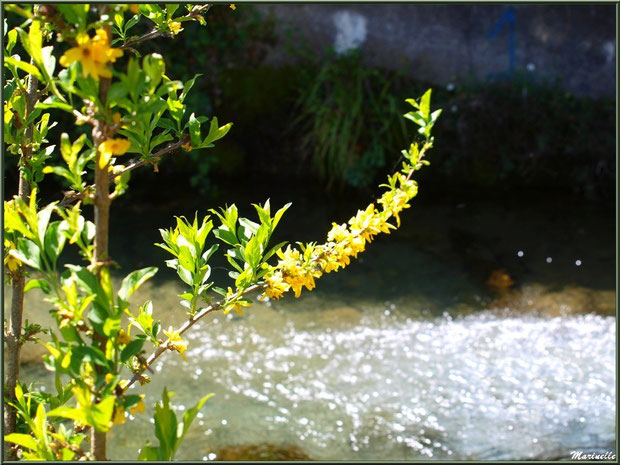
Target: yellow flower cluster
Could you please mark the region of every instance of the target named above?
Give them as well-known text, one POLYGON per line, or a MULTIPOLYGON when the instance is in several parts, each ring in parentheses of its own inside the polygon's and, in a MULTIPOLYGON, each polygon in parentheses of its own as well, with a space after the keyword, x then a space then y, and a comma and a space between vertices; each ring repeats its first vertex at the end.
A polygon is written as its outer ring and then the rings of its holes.
POLYGON ((174 330, 171 325, 167 331, 164 330, 164 334, 169 338, 167 345, 168 349, 179 352, 179 353, 184 360, 187 361, 187 359, 184 353, 186 351, 188 343, 187 341, 183 340, 178 330, 174 330))
POLYGON ((280 259, 276 266, 271 267, 265 278, 265 290, 262 298, 278 299, 291 288, 298 298, 304 285, 309 291, 315 287, 315 278, 321 277, 323 273, 335 272, 351 263, 351 258, 356 258, 379 233, 389 234, 390 230, 400 226, 400 211, 410 207, 409 202, 417 193, 417 184, 409 178, 414 168, 407 164, 405 173, 399 172, 389 178, 389 188, 377 202, 383 207, 379 210, 371 203, 365 210, 361 210, 345 224, 334 223, 328 234, 326 243, 320 245, 308 244, 302 246, 303 254, 297 249, 288 246, 286 250, 277 252, 280 259), (388 221, 392 217, 396 217, 397 227, 388 221))
POLYGON ((224 313, 228 314, 232 308, 240 315, 243 315, 243 307, 247 307, 251 305, 248 301, 243 300, 239 300, 238 297, 231 287, 228 287, 227 294, 225 298, 227 303, 224 307, 224 313))
POLYGON ((265 294, 270 298, 279 299, 283 293, 291 289, 294 291, 296 297, 299 297, 304 286, 309 290, 314 290, 315 284, 314 278, 319 278, 322 274, 312 259, 314 254, 312 254, 313 248, 311 244, 307 246, 302 256, 299 250, 290 247, 289 245, 285 251, 280 250, 276 253, 280 259, 277 266, 272 270, 275 272, 267 274, 265 279, 268 284, 265 294))
POLYGON ((112 77, 111 71, 106 67, 109 62, 114 62, 123 55, 123 50, 116 48, 111 48, 107 31, 103 28, 97 30, 95 37, 91 38, 88 34, 84 33, 79 34, 76 38, 77 46, 66 51, 59 61, 62 66, 67 67, 76 61, 81 64, 83 76, 85 77, 89 75, 98 81, 100 77, 108 78, 112 77))
MULTIPOLYGON (((126 416, 125 413, 126 411, 124 407, 119 405, 115 405, 113 417, 113 424, 124 424, 126 420, 126 416)), ((137 404, 129 409, 129 413, 133 416, 135 416, 136 412, 143 413, 145 412, 145 405, 142 399, 146 396, 144 394, 140 394, 140 399, 137 404)))

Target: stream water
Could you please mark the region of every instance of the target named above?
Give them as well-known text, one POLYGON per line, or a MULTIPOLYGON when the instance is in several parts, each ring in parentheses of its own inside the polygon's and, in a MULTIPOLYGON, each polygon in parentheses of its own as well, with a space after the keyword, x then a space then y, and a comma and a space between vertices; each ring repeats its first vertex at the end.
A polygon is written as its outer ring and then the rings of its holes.
MULTIPOLYGON (((243 316, 214 314, 204 319, 189 335, 188 363, 175 353, 165 354, 155 365, 151 383, 131 391, 146 394, 148 409, 109 434, 109 455, 113 460, 133 459, 147 439, 155 442, 152 408, 165 386, 176 393, 172 400, 180 415, 201 396, 214 393, 192 426, 176 459, 209 460, 230 457, 248 459, 247 450, 272 451, 267 457, 309 458, 318 460, 509 459, 566 458, 573 451, 615 452, 616 396, 615 360, 616 351, 614 218, 608 209, 555 200, 528 203, 521 200, 510 205, 494 201, 423 203, 407 212, 401 231, 376 241, 350 269, 320 278, 317 290, 296 299, 290 296, 276 302, 256 303, 243 316), (512 288, 494 286, 487 278, 499 269, 516 283, 512 288)), ((162 262, 156 248, 145 252, 137 245, 158 240, 148 232, 171 224, 171 212, 119 210, 113 224, 118 238, 113 254, 126 270, 162 262), (135 231, 136 220, 145 232, 135 231)), ((182 323, 184 315, 176 300, 183 288, 162 268, 160 277, 144 286, 132 299, 137 305, 150 298, 165 327, 182 323)), ((305 210, 298 221, 284 228, 286 237, 320 240, 328 228, 330 215, 344 215, 341 211, 305 210)), ((27 354, 22 376, 51 388, 51 379, 34 354, 27 354)), ((46 308, 34 290, 27 297, 28 318, 47 322, 46 308)), ((172 214, 189 214, 181 208, 172 214)))

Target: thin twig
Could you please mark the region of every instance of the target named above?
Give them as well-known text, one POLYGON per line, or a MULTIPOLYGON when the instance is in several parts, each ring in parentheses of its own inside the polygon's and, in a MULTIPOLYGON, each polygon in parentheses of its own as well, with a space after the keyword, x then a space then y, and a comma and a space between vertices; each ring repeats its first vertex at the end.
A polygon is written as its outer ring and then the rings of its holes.
MULTIPOLYGON (((173 34, 169 34, 153 29, 153 30, 135 39, 129 41, 123 44, 120 48, 123 49, 130 49, 134 46, 142 42, 160 37, 173 37, 173 34)), ((207 13, 211 6, 211 4, 208 4, 200 6, 195 6, 193 10, 186 15, 176 18, 172 21, 177 21, 183 18, 196 18, 197 16, 201 16, 207 13)))
POLYGON ((177 149, 188 143, 190 139, 188 135, 185 135, 178 141, 169 145, 155 153, 151 155, 147 158, 133 163, 126 167, 122 170, 118 172, 114 173, 110 175, 110 181, 112 181, 126 172, 133 170, 148 163, 152 163, 159 160, 163 156, 168 153, 177 149))
MULTIPOLYGON (((133 376, 123 388, 123 392, 125 392, 137 381, 141 378, 144 371, 152 365, 165 351, 169 349, 170 338, 158 344, 159 346, 154 353, 149 356, 145 364, 141 367, 139 371, 135 372, 133 376)), ((222 308, 222 303, 221 301, 202 309, 187 321, 178 330, 180 335, 184 334, 187 331, 202 318, 207 315, 222 308)), ((240 296, 255 291, 263 286, 259 284, 255 284, 246 289, 240 296)))
MULTIPOLYGON (((159 346, 154 353, 152 353, 141 368, 135 372, 133 376, 128 383, 122 388, 125 393, 136 381, 140 380, 145 370, 149 368, 165 351, 170 349, 169 345, 170 339, 167 339, 159 344, 159 346)), ((221 308, 222 302, 219 302, 203 309, 187 321, 179 330, 179 334, 183 334, 188 330, 199 320, 208 314, 218 310, 221 308)), ((244 291, 241 295, 244 295, 261 287, 263 285, 255 284, 244 291)), ((419 155, 419 159, 422 159, 426 151, 430 146, 425 144, 419 155)), ((406 179, 408 181, 412 175, 416 170, 415 166, 411 166, 411 168, 406 179)), ((315 261, 318 261, 319 257, 315 257, 315 261)))
MULTIPOLYGON (((167 146, 145 159, 133 162, 122 170, 118 172, 109 175, 110 182, 125 173, 140 167, 146 164, 155 162, 162 158, 165 155, 179 148, 188 143, 191 140, 187 134, 178 141, 167 146)), ((69 191, 64 192, 64 199, 59 204, 59 206, 67 206, 84 199, 86 197, 88 192, 92 192, 94 188, 94 185, 89 185, 82 190, 81 192, 69 191)))
POLYGON ((165 34, 156 30, 153 30, 136 39, 128 41, 119 48, 124 49, 131 48, 135 45, 144 41, 152 39, 159 37, 164 36, 165 34))

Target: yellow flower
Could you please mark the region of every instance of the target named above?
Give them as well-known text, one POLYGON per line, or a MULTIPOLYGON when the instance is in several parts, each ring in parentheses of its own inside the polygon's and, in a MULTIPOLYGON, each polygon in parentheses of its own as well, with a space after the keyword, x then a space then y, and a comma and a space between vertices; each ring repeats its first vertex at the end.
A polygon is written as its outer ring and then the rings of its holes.
POLYGON ((9 254, 9 251, 15 249, 15 244, 7 239, 5 239, 4 242, 5 251, 4 256, 4 265, 8 267, 9 271, 13 273, 21 266, 22 266, 22 262, 20 260, 9 254))
POLYGON ((115 406, 113 419, 113 423, 118 425, 122 424, 126 422, 125 409, 121 406, 115 406))
MULTIPOLYGON (((243 315, 242 307, 249 307, 251 304, 248 302, 241 300, 236 300, 225 307, 224 312, 226 315, 233 308, 239 315, 243 315)), ((226 299, 227 300, 235 299, 233 290, 229 287, 227 292, 226 299)))
POLYGON ((179 353, 185 361, 188 361, 184 353, 187 348, 188 342, 183 340, 178 330, 174 330, 171 325, 168 330, 163 333, 169 338, 167 345, 169 349, 179 352, 179 353))
POLYGON ((339 225, 335 223, 332 223, 332 228, 329 232, 327 237, 329 241, 336 242, 336 243, 348 240, 350 234, 347 228, 346 224, 339 225))
POLYGON ((232 10, 236 10, 236 8, 235 4, 231 4, 229 5, 232 10))
POLYGON ((113 380, 114 376, 112 373, 109 373, 105 375, 105 379, 106 383, 111 384, 109 383, 113 380))
POLYGON ((67 50, 60 59, 59 63, 66 68, 76 61, 81 63, 83 76, 91 75, 95 80, 99 80, 100 77, 111 78, 111 72, 106 66, 108 62, 115 62, 118 57, 122 56, 123 50, 111 48, 109 44, 109 38, 105 29, 99 29, 92 40, 89 35, 84 33, 80 34, 76 37, 77 42, 77 46, 67 50))
POLYGON ((131 340, 130 336, 126 333, 125 333, 123 329, 120 329, 119 333, 118 331, 117 339, 118 343, 123 344, 128 344, 131 340))
POLYGON ((105 169, 109 162, 112 156, 117 156, 125 154, 131 145, 129 141, 125 139, 108 139, 100 144, 98 148, 100 156, 99 157, 98 165, 100 169, 105 169))
POLYGON ((265 280, 267 287, 265 290, 265 295, 270 298, 277 300, 286 292, 290 289, 290 285, 284 282, 281 272, 277 272, 273 274, 266 276, 265 280))
POLYGON ((130 4, 129 8, 131 12, 137 15, 138 14, 140 14, 139 4, 130 4))
POLYGON ((108 33, 104 28, 97 30, 94 38, 93 39, 94 46, 98 48, 98 52, 103 54, 106 61, 115 62, 117 58, 121 57, 123 55, 123 51, 118 48, 111 48, 108 33))
POLYGON ((130 411, 131 415, 135 416, 136 412, 143 413, 145 412, 145 405, 142 399, 146 396, 142 394, 141 393, 139 402, 134 406, 130 408, 130 411))
MULTIPOLYGON (((109 172, 112 174, 116 174, 120 173, 126 168, 125 165, 119 165, 121 164, 117 165, 109 166, 109 172)), ((119 178, 120 177, 118 177, 113 180, 116 182, 118 182, 119 178)))
POLYGON ((172 21, 168 23, 168 25, 173 35, 176 35, 184 29, 181 27, 181 23, 177 21, 172 21))

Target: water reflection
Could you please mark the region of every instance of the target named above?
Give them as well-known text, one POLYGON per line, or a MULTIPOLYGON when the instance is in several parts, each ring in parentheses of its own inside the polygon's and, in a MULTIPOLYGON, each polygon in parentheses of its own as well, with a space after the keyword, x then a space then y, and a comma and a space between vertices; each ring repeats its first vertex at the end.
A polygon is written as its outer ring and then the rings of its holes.
MULTIPOLYGON (((614 371, 615 349, 615 319, 596 315, 547 318, 529 314, 507 318, 490 310, 462 317, 411 318, 405 315, 372 311, 368 303, 359 303, 360 322, 351 322, 349 313, 356 307, 345 307, 340 323, 337 311, 324 318, 315 310, 312 323, 303 310, 285 313, 259 304, 246 318, 215 325, 206 323, 191 335, 187 363, 170 353, 163 362, 175 376, 165 380, 169 389, 176 391, 175 404, 191 403, 198 394, 216 392, 202 419, 190 432, 179 459, 199 459, 232 444, 279 442, 298 447, 312 458, 325 460, 354 459, 478 458, 493 459, 529 458, 560 451, 595 447, 608 448, 614 439, 615 409, 614 371)), ((117 459, 134 452, 136 442, 119 428, 111 439, 117 459)), ((153 435, 145 415, 129 426, 136 436, 153 435)), ((159 378, 145 388, 152 395, 159 396, 164 380, 159 378)))

